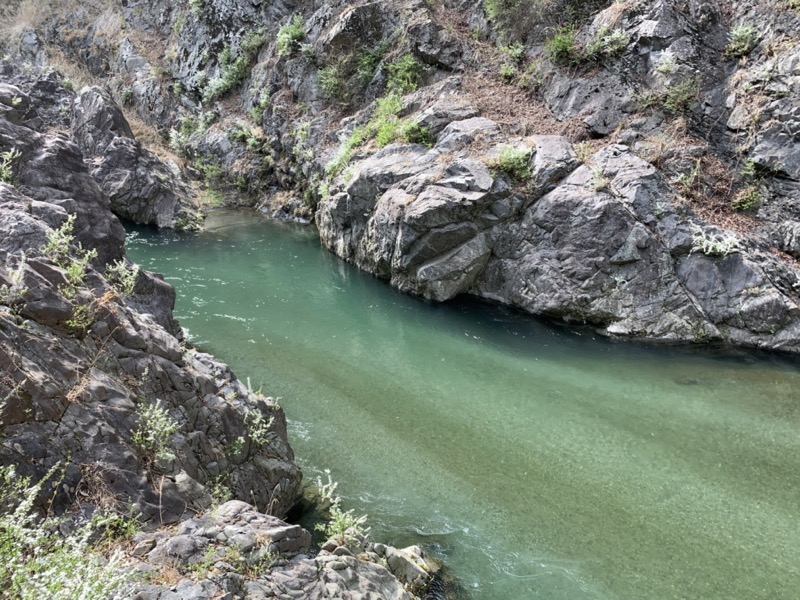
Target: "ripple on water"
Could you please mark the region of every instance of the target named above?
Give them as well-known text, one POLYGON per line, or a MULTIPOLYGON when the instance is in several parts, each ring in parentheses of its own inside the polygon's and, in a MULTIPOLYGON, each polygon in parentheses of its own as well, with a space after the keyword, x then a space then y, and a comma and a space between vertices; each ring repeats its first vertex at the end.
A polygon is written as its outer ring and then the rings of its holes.
POLYGON ((347 507, 368 515, 376 538, 399 545, 423 542, 443 558, 476 600, 648 598, 796 600, 800 583, 800 455, 799 373, 795 361, 740 352, 699 351, 612 343, 586 330, 570 330, 468 299, 436 306, 395 292, 384 283, 362 275, 322 250, 310 229, 250 221, 237 214, 211 235, 158 236, 143 231, 129 238, 130 254, 145 268, 164 273, 178 288, 176 315, 195 337, 191 340, 229 363, 240 377, 262 382, 265 390, 282 397, 295 452, 309 478, 331 467, 347 507))

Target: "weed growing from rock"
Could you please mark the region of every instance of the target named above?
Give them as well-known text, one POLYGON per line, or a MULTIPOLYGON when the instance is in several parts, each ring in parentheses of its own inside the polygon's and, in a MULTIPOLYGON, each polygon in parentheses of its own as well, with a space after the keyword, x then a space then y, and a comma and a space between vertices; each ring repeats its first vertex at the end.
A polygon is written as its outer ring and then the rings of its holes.
POLYGON ((574 28, 570 27, 565 27, 558 30, 552 38, 548 39, 545 45, 545 52, 549 59, 554 63, 563 65, 574 64, 580 61, 580 55, 578 51, 574 28))
POLYGON ((728 43, 724 52, 727 57, 734 58, 740 58, 750 53, 755 48, 756 42, 756 29, 752 26, 736 26, 730 32, 728 38, 728 43))
POLYGON ((136 411, 138 422, 138 426, 133 435, 133 443, 144 457, 151 460, 167 457, 171 437, 178 431, 179 426, 169 415, 168 411, 161 406, 161 401, 157 400, 155 404, 139 405, 136 411))
POLYGON ((700 84, 697 77, 691 77, 681 82, 676 84, 669 88, 664 97, 664 107, 674 113, 679 113, 687 111, 692 103, 697 97, 700 91, 700 84))
POLYGON ((23 280, 26 263, 26 254, 22 252, 18 261, 16 268, 12 269, 7 272, 8 284, 0 285, 0 304, 10 306, 18 302, 22 301, 24 295, 27 291, 23 280))
POLYGON ((266 40, 263 30, 259 30, 248 34, 242 39, 238 51, 238 56, 231 62, 230 58, 231 50, 227 47, 218 58, 220 66, 220 74, 208 82, 203 94, 203 100, 209 102, 219 98, 238 85, 249 75, 251 64, 256 57, 261 47, 266 40))
POLYGON ((304 39, 306 34, 304 21, 301 15, 297 14, 293 16, 290 22, 282 26, 279 30, 277 36, 277 52, 280 57, 289 57, 293 52, 299 48, 299 44, 304 39))
POLYGON ((124 260, 118 260, 107 267, 105 274, 116 290, 122 297, 128 297, 132 295, 139 272, 139 266, 134 264, 129 268, 124 260))
POLYGON ((333 539, 337 544, 347 546, 359 546, 368 535, 371 528, 365 526, 367 515, 354 516, 354 509, 343 511, 341 507, 341 498, 335 493, 339 483, 332 481, 330 471, 326 469, 327 482, 323 483, 321 478, 316 478, 322 500, 330 504, 329 513, 331 518, 325 523, 318 524, 314 527, 329 539, 333 539))
POLYGON ((380 63, 388 50, 390 45, 388 41, 384 41, 378 46, 370 50, 363 51, 358 60, 356 71, 356 78, 361 85, 366 85, 371 82, 380 63))
POLYGON ((532 151, 529 149, 518 149, 511 147, 506 147, 501 150, 499 156, 489 163, 489 167, 494 170, 503 172, 509 175, 513 178, 519 181, 526 181, 530 179, 532 174, 528 165, 532 151))
POLYGON ((13 184, 13 164, 22 154, 14 148, 6 152, 0 154, 0 182, 9 184, 13 184))
POLYGON ((0 506, 15 506, 14 510, 0 516, 0 585, 8 597, 24 600, 89 598, 118 599, 128 597, 132 589, 132 574, 122 570, 124 559, 122 552, 115 550, 107 560, 99 556, 92 541, 98 532, 109 528, 119 517, 98 516, 91 522, 62 535, 60 527, 61 521, 52 517, 39 519, 34 508, 37 497, 45 483, 55 475, 58 467, 53 467, 42 481, 32 485, 29 479, 18 476, 13 466, 0 467, 0 506))
POLYGON ((759 206, 761 202, 761 193, 759 187, 756 185, 750 185, 738 192, 733 199, 731 205, 734 210, 743 212, 751 210, 759 206))
POLYGON ((700 252, 706 255, 714 257, 723 257, 738 251, 739 242, 737 237, 733 234, 718 234, 709 232, 703 229, 700 225, 692 224, 691 227, 693 233, 691 253, 700 252))
POLYGON ((415 91, 422 81, 423 76, 425 72, 425 67, 410 54, 406 54, 387 66, 389 77, 387 84, 387 88, 390 92, 400 94, 406 94, 415 91))

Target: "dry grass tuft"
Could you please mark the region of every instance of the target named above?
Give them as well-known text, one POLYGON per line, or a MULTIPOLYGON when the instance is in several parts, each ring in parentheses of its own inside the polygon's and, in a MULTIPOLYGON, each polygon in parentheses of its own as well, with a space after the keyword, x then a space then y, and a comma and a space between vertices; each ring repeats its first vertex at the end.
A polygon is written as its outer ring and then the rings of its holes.
POLYGON ((78 91, 84 87, 94 85, 99 83, 95 77, 84 67, 80 64, 70 60, 62 50, 51 45, 47 47, 48 60, 48 64, 64 75, 72 84, 75 90, 78 91))
POLYGON ((94 464, 83 464, 79 465, 81 473, 81 479, 76 488, 75 494, 77 503, 85 504, 90 504, 106 512, 119 512, 123 506, 123 504, 110 489, 103 476, 103 467, 96 463, 94 464))
POLYGON ((124 21, 122 14, 119 13, 115 7, 107 7, 98 17, 95 21, 94 26, 96 35, 104 38, 109 41, 117 41, 123 29, 124 21))
POLYGON ((3 19, 4 23, 0 28, 0 35, 7 38, 15 38, 25 31, 30 30, 34 30, 39 27, 42 23, 51 13, 49 3, 35 0, 23 0, 22 2, 16 3, 12 0, 10 4, 0 9, 0 15, 3 19))

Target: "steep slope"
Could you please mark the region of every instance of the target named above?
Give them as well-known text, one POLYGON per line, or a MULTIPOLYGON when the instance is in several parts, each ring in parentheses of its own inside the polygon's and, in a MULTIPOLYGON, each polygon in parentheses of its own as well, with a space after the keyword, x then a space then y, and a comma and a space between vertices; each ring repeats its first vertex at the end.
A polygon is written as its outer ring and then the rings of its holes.
POLYGON ((262 206, 279 217, 315 220, 325 247, 404 290, 442 301, 461 293, 476 294, 544 315, 591 325, 610 335, 678 341, 724 340, 750 346, 798 351, 797 243, 798 203, 797 8, 793 2, 675 2, 664 0, 609 2, 532 1, 252 2, 208 0, 179 5, 163 2, 127 2, 120 9, 99 4, 65 14, 56 8, 42 15, 41 25, 22 35, 16 50, 34 60, 44 60, 46 42, 108 84, 118 100, 167 136, 189 172, 232 202, 262 206))

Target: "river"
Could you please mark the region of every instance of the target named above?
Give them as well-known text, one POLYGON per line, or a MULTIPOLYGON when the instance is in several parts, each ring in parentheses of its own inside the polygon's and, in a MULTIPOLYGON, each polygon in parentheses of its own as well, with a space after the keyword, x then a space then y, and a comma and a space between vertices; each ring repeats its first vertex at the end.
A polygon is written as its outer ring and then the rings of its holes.
POLYGON ((797 362, 784 357, 700 348, 678 348, 614 342, 469 298, 439 305, 398 293, 325 252, 311 228, 275 223, 248 212, 221 212, 211 217, 204 234, 180 234, 130 229, 127 254, 144 268, 163 274, 178 290, 176 314, 193 343, 230 364, 240 378, 280 399, 290 422, 290 441, 308 478, 330 468, 346 507, 368 515, 374 539, 399 545, 421 542, 442 558, 474 600, 557 599, 797 599, 800 595, 800 378, 797 362))

